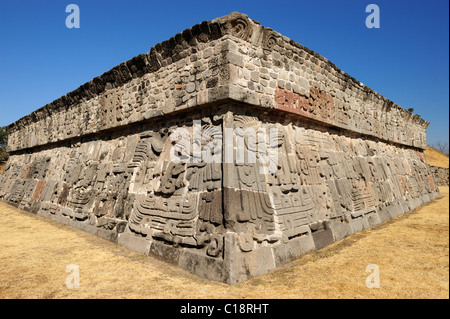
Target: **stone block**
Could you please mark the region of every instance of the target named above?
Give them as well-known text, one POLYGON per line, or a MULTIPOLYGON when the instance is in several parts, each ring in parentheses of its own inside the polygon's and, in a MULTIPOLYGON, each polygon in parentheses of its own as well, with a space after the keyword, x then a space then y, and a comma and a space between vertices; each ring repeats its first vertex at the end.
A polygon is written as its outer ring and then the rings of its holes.
POLYGON ((347 237, 353 234, 354 233, 350 224, 348 223, 335 223, 331 225, 331 229, 333 234, 334 241, 339 241, 346 237, 347 237))
POLYGON ((277 245, 272 248, 273 253, 276 267, 290 262, 315 249, 315 246, 313 238, 310 234, 309 236, 304 236, 290 240, 286 243, 282 245, 277 245))
POLYGON ((216 258, 184 249, 186 250, 182 250, 178 260, 178 266, 199 276, 205 278, 218 281, 225 282, 229 279, 229 269, 225 264, 223 258, 216 258))
POLYGON ((179 263, 180 256, 182 251, 181 250, 176 248, 157 241, 153 241, 150 247, 149 254, 150 255, 157 258, 170 263, 173 264, 178 265, 179 263))
POLYGON ((334 243, 334 239, 333 232, 330 228, 325 230, 320 230, 312 233, 312 237, 314 242, 315 250, 319 250, 333 243, 334 243))
POLYGON ((131 234, 127 233, 122 233, 118 235, 118 244, 123 246, 129 249, 140 253, 145 255, 149 255, 150 249, 152 242, 151 240, 145 238, 139 237, 137 237, 131 234))

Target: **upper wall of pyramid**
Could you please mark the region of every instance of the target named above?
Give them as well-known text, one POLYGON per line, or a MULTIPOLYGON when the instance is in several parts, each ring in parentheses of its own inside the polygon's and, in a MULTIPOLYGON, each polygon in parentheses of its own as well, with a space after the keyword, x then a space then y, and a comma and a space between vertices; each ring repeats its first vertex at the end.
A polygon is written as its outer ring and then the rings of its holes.
POLYGON ((429 123, 372 90, 339 69, 327 59, 290 39, 238 12, 234 12, 226 16, 198 24, 151 48, 149 52, 137 56, 117 66, 8 126, 10 153, 102 132, 115 128, 154 119, 168 114, 222 101, 232 101, 242 103, 243 107, 252 105, 260 107, 262 112, 276 112, 285 117, 299 117, 327 128, 349 131, 361 136, 421 149, 426 148, 426 130, 429 123))

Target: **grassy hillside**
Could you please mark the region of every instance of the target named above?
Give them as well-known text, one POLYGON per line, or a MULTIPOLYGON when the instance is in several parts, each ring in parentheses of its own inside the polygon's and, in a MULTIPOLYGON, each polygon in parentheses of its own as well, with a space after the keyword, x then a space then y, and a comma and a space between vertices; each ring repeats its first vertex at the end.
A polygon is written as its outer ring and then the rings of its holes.
POLYGON ((449 168, 449 156, 448 156, 429 146, 427 146, 427 148, 424 152, 428 164, 434 166, 440 167, 449 168))

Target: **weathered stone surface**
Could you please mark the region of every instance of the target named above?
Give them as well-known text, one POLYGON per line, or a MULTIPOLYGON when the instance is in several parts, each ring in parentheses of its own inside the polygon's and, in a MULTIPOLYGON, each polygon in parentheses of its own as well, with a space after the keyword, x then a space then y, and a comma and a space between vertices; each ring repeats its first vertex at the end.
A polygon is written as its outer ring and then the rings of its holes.
POLYGON ((123 63, 72 92, 8 126, 10 159, 0 180, 0 199, 32 212, 89 232, 145 254, 156 256, 206 278, 235 283, 264 273, 315 249, 319 249, 352 234, 404 213, 440 195, 431 171, 423 157, 428 123, 374 92, 342 72, 323 57, 238 13, 199 24, 154 47, 147 53, 123 63))
MULTIPOLYGON (((434 180, 437 186, 449 186, 449 168, 438 167, 434 166, 429 166, 429 168, 434 178, 434 180)), ((433 183, 433 179, 429 177, 429 183, 433 183)))

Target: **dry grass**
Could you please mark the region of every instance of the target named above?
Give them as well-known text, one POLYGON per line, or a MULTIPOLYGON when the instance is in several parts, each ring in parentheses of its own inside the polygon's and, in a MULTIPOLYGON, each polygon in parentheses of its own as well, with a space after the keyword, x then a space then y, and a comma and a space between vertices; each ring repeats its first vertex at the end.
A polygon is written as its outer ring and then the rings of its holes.
POLYGON ((412 212, 373 228, 359 233, 332 245, 318 252, 312 253, 266 275, 232 286, 203 279, 160 261, 139 254, 89 234, 19 210, 10 206, 0 203, 0 298, 246 298, 449 298, 449 187, 441 187, 442 198, 421 207, 412 212), (70 263, 80 266, 80 289, 69 289, 65 286, 66 268, 70 263), (369 263, 379 265, 381 288, 366 288, 365 281, 368 274, 364 271, 369 263))
POLYGON ((6 162, 4 162, 0 161, 0 174, 2 174, 5 166, 6 164, 6 162))
POLYGON ((448 156, 429 146, 427 146, 427 148, 424 152, 428 164, 434 166, 440 167, 449 168, 449 156, 448 156))

